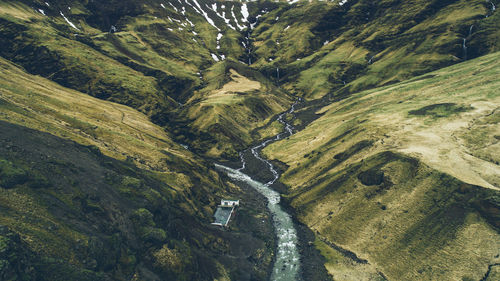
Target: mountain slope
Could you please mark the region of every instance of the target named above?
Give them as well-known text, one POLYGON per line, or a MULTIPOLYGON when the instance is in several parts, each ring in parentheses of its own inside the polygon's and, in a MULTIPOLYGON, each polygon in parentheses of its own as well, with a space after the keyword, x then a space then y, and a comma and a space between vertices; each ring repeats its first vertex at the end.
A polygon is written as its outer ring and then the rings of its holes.
POLYGON ((390 280, 456 280, 462 278, 481 279, 490 264, 498 263, 498 247, 500 239, 498 228, 500 224, 498 197, 500 188, 498 149, 499 141, 498 108, 500 97, 495 89, 499 86, 499 52, 418 77, 405 82, 358 93, 344 100, 333 103, 316 112, 320 117, 290 138, 271 145, 264 150, 266 155, 283 163, 284 173, 281 181, 291 188, 285 198, 297 213, 298 219, 317 232, 317 247, 332 257, 326 266, 335 277, 343 272, 364 271, 376 275, 379 270, 390 280), (367 267, 363 262, 353 267, 338 257, 338 249, 328 247, 329 242, 354 252, 361 259, 367 260, 371 267, 367 267))
POLYGON ((0 122, 1 132, 0 167, 1 237, 6 249, 12 249, 20 255, 0 255, 2 277, 44 280, 98 280, 129 280, 133 276, 142 280, 174 279, 179 280, 229 278, 234 279, 265 278, 272 259, 272 239, 269 216, 258 202, 252 202, 254 195, 229 183, 212 169, 211 165, 176 143, 159 127, 151 123, 146 116, 131 108, 98 99, 58 85, 44 78, 30 75, 5 60, 0 59, 0 122), (246 218, 234 226, 231 234, 209 226, 217 201, 224 196, 245 196, 247 205, 240 210, 246 218), (28 266, 25 271, 15 269, 18 263, 28 266), (241 267, 249 269, 243 276, 240 271, 241 267), (253 245, 241 249, 242 244, 253 245))
POLYGON ((284 92, 272 87, 265 89, 274 97, 263 99, 246 98, 238 104, 242 111, 213 110, 209 120, 238 120, 240 128, 230 121, 215 127, 210 124, 201 125, 208 117, 204 114, 195 113, 206 107, 200 99, 207 91, 222 88, 225 83, 211 77, 221 75, 230 79, 229 64, 241 75, 267 85, 272 80, 294 95, 314 99, 327 95, 340 96, 372 87, 400 81, 462 60, 498 50, 498 13, 491 13, 491 3, 483 1, 378 1, 351 0, 340 5, 338 1, 253 1, 249 2, 180 0, 167 2, 157 1, 81 1, 4 1, 1 5, 0 35, 6 39, 0 49, 1 56, 22 66, 31 73, 42 75, 64 86, 84 92, 96 97, 127 105, 146 113, 154 123, 175 130, 180 142, 185 142, 198 151, 213 157, 236 158, 237 152, 258 139, 242 126, 251 130, 261 127, 291 102, 284 92), (259 76, 244 68, 247 63, 264 74, 259 76), (247 118, 257 108, 265 108, 255 116, 247 118), (223 135, 237 130, 228 138, 223 135), (463 48, 464 37, 467 54, 463 48))
MULTIPOLYGON (((299 221, 300 248, 304 254, 301 264, 303 279, 325 279, 323 265, 336 280, 496 280, 499 269, 499 145, 498 108, 500 15, 493 9, 499 0, 408 0, 286 1, 156 0, 90 1, 84 0, 8 0, 0 2, 0 270, 0 279, 73 280, 265 280, 269 276, 276 248, 272 222, 264 198, 245 186, 237 186, 213 169, 214 160, 235 167, 239 152, 250 154, 252 145, 272 137, 286 129, 276 116, 298 101, 295 112, 282 117, 293 124, 295 134, 263 150, 282 171, 281 184, 272 185, 284 192, 283 202, 299 221), (242 198, 242 204, 227 231, 209 225, 220 197, 242 198), (313 254, 319 250, 326 261, 313 254)), ((257 159, 244 164, 253 177, 267 180, 274 175, 257 159)))
MULTIPOLYGON (((239 117, 239 121, 244 127, 255 128, 267 119, 285 109, 290 102, 290 98, 284 93, 271 86, 265 77, 244 67, 238 60, 246 60, 245 50, 240 41, 244 40, 243 30, 248 26, 248 9, 252 10, 252 5, 238 2, 222 4, 212 1, 200 3, 189 0, 167 4, 160 1, 145 1, 140 4, 133 1, 119 2, 96 2, 78 1, 45 3, 41 1, 5 1, 0 4, 0 35, 6 39, 1 46, 0 55, 9 60, 22 66, 30 73, 41 75, 65 86, 99 98, 127 105, 147 114, 154 123, 170 128, 185 126, 185 119, 179 120, 179 114, 188 116, 196 124, 203 121, 202 116, 191 113, 185 115, 186 104, 193 107, 190 112, 198 110, 201 105, 193 101, 209 89, 225 85, 218 79, 209 78, 218 75, 229 76, 228 65, 267 86, 263 91, 269 94, 269 99, 244 99, 239 105, 244 113, 253 112, 256 106, 263 108, 254 118, 239 117), (117 32, 109 32, 112 24, 117 32)), ((235 151, 255 140, 246 133, 226 141, 217 129, 195 125, 184 133, 207 139, 203 144, 192 143, 193 147, 204 152, 220 150, 234 158, 238 155, 235 151)), ((217 111, 217 118, 229 120, 233 117, 224 111, 217 111)), ((212 152, 213 157, 221 154, 212 152)), ((222 129, 228 131, 231 127, 222 129)))
POLYGON ((310 3, 300 2, 292 7, 286 5, 276 9, 263 17, 251 35, 257 67, 275 77, 276 68, 281 69, 279 79, 284 88, 297 95, 310 99, 316 99, 327 94, 336 95, 356 92, 360 90, 393 83, 468 59, 494 51, 500 50, 498 45, 499 15, 491 11, 491 4, 487 1, 420 1, 416 0, 408 1, 391 0, 379 1, 350 0, 340 7, 336 1, 324 2, 314 1, 310 3), (464 38, 467 50, 463 49, 464 38))

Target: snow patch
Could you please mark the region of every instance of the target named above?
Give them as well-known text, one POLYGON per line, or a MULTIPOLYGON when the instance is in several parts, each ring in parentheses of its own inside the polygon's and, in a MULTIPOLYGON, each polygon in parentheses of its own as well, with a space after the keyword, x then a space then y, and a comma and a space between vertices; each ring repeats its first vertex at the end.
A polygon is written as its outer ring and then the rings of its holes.
POLYGON ((211 55, 214 61, 219 62, 220 61, 218 57, 216 57, 218 56, 212 53, 211 55))
POLYGON ((247 22, 248 20, 249 15, 248 8, 246 3, 244 3, 243 5, 242 3, 241 9, 241 13, 243 17, 242 20, 242 22, 247 22))
POLYGON ((68 20, 62 12, 61 10, 60 13, 60 14, 65 20, 69 25, 75 29, 80 31, 81 30, 77 28, 72 22, 68 20))
POLYGON ((217 37, 216 41, 217 39, 217 44, 216 48, 219 49, 220 49, 220 40, 223 36, 223 35, 222 33, 218 33, 217 37))
POLYGON ((348 0, 341 0, 339 3, 340 6, 342 6, 348 2, 348 0))
POLYGON ((193 28, 195 26, 186 16, 186 20, 193 28))
POLYGON ((204 16, 208 23, 214 27, 219 31, 221 30, 216 26, 214 22, 208 15, 201 7, 199 3, 198 4, 197 0, 193 0, 193 1, 197 7, 198 7, 200 11, 201 9, 201 14, 204 16))
MULTIPOLYGON (((178 12, 178 9, 170 2, 168 2, 169 5, 177 12, 178 12)), ((166 7, 162 4, 160 5, 164 8, 166 7)))
POLYGON ((160 4, 162 8, 166 9, 166 8, 162 2, 161 4, 160 4))
POLYGON ((39 9, 38 10, 42 15, 46 16, 45 12, 43 11, 45 10, 39 9))
POLYGON ((246 27, 245 26, 241 26, 238 21, 234 12, 234 6, 232 6, 231 9, 231 13, 234 19, 236 26, 237 24, 238 29, 242 30, 246 27))

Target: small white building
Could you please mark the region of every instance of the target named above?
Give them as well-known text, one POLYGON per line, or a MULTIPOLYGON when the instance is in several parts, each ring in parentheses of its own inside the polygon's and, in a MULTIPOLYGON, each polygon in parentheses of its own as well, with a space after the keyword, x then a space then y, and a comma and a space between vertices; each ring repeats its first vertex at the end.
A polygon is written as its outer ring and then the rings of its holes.
POLYGON ((239 200, 230 200, 222 199, 221 202, 220 206, 227 207, 232 207, 239 206, 239 200))
POLYGON ((237 206, 239 206, 239 200, 228 200, 222 199, 220 205, 218 206, 214 215, 215 221, 215 222, 211 224, 215 225, 222 226, 226 227, 227 226, 234 211, 237 206))

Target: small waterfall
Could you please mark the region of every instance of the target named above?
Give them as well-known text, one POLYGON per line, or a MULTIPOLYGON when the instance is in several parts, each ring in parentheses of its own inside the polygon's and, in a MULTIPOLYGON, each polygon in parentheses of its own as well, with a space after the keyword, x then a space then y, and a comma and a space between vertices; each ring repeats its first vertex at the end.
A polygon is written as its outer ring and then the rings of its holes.
POLYGON ((467 51, 466 40, 468 39, 464 38, 463 39, 463 46, 462 44, 463 52, 463 59, 466 60, 467 60, 467 51))
POLYGON ((245 40, 246 38, 246 42, 245 46, 248 58, 248 65, 250 65, 252 64, 251 55, 251 48, 250 41, 251 29, 249 29, 246 35, 245 40))
POLYGON ((467 40, 471 38, 474 26, 475 25, 471 25, 469 28, 469 31, 467 37, 463 38, 462 51, 463 49, 463 59, 466 60, 468 59, 468 53, 467 40))
POLYGON ((487 0, 485 1, 491 5, 490 12, 489 14, 485 15, 486 19, 488 17, 495 12, 496 8, 495 4, 490 0, 487 0))
POLYGON ((276 74, 277 80, 278 82, 280 78, 279 72, 279 68, 277 66, 276 70, 276 74))

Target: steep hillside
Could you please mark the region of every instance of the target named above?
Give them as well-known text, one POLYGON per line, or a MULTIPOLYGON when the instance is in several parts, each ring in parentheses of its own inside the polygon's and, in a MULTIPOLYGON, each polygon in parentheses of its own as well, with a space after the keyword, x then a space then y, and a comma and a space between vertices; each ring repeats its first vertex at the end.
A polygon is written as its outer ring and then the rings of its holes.
POLYGON ((499 126, 500 28, 499 0, 335 0, 329 1, 283 0, 227 1, 219 0, 0 0, 0 280, 268 280, 279 253, 279 236, 263 196, 246 185, 234 182, 214 169, 213 161, 237 168, 253 178, 266 182, 279 177, 272 164, 259 157, 260 149, 270 144, 263 152, 282 173, 278 183, 261 186, 279 188, 288 213, 295 214, 297 233, 283 229, 284 236, 296 237, 301 257, 288 262, 304 280, 328 278, 325 267, 333 280, 497 280, 500 269, 500 130, 499 126), (226 230, 211 225, 214 209, 222 197, 242 198, 242 205, 226 230))
POLYGON ((255 141, 253 130, 265 126, 276 113, 284 111, 292 104, 291 98, 271 83, 260 73, 238 63, 229 61, 220 63, 209 69, 205 77, 211 82, 208 86, 194 93, 192 97, 184 104, 177 119, 181 125, 178 129, 180 133, 176 136, 179 141, 188 142, 198 151, 207 151, 206 156, 229 158, 234 157, 238 151, 242 150, 255 141), (215 141, 211 139, 206 140, 198 132, 206 132, 215 137, 215 141), (186 128, 192 128, 186 133, 186 128), (184 120, 190 120, 189 124, 184 120))
POLYGON ((261 18, 251 37, 254 44, 253 52, 256 62, 256 67, 278 79, 284 88, 297 95, 314 100, 327 94, 337 95, 402 81, 411 77, 500 49, 498 37, 500 28, 499 14, 492 11, 492 1, 475 0, 427 1, 414 0, 410 1, 388 0, 381 1, 349 0, 348 1, 302 2, 292 6, 285 5, 273 10, 261 18))
POLYGON ((185 0, 165 1, 54 1, 25 0, 0 2, 0 36, 5 39, 0 47, 1 56, 24 67, 28 72, 46 77, 64 86, 101 98, 130 106, 148 115, 153 122, 167 128, 175 128, 180 142, 185 142, 198 151, 212 157, 236 158, 238 150, 257 140, 258 134, 251 134, 247 131, 259 128, 290 104, 290 98, 276 88, 266 87, 265 92, 273 95, 265 99, 246 98, 239 103, 237 111, 210 109, 202 101, 208 91, 222 88, 230 76, 228 64, 241 75, 265 85, 274 82, 293 95, 315 100, 327 94, 335 96, 350 94, 360 90, 404 80, 435 69, 498 50, 498 13, 492 13, 493 2, 479 0, 469 1, 367 1, 363 0, 337 1, 246 1, 185 0), (215 127, 204 120, 228 120, 215 127), (260 76, 245 67, 246 63, 260 72, 260 76), (223 83, 216 75, 227 77, 223 83), (231 131, 229 138, 223 135, 231 131))
POLYGON ((352 276, 359 276, 360 280, 371 280, 372 276, 382 275, 391 280, 480 280, 488 270, 488 265, 499 263, 500 227, 500 171, 498 154, 500 129, 498 108, 500 97, 496 89, 500 86, 500 53, 492 54, 421 76, 405 82, 359 93, 341 101, 333 103, 315 113, 322 116, 288 139, 273 144, 264 150, 268 157, 280 161, 285 172, 280 180, 291 188, 285 199, 296 212, 298 219, 316 232, 317 245, 329 260, 326 265, 335 280, 351 280, 352 276), (352 255, 342 256, 347 251, 353 252, 357 257, 351 260, 352 255))
POLYGON ((1 229, 0 276, 6 280, 81 280, 130 280, 134 275, 137 280, 210 280, 221 278, 244 280, 265 278, 272 259, 273 237, 269 217, 260 198, 227 182, 211 169, 211 165, 177 144, 159 127, 151 123, 145 115, 125 106, 100 100, 60 86, 46 79, 30 75, 0 58, 0 144, 0 221, 1 229), (246 206, 240 210, 244 218, 234 225, 231 233, 226 233, 216 228, 209 227, 217 201, 224 196, 245 196, 246 206))
MULTIPOLYGON (((266 85, 261 91, 270 97, 266 99, 246 98, 237 104, 242 111, 237 117, 241 126, 253 129, 272 116, 285 110, 291 99, 271 85, 263 75, 244 69, 244 64, 238 61, 247 61, 244 44, 244 33, 249 23, 249 14, 254 8, 252 3, 204 1, 200 3, 191 0, 166 2, 158 1, 110 1, 98 2, 76 1, 21 1, 5 1, 0 4, 0 36, 5 39, 0 47, 1 56, 24 67, 29 73, 41 75, 65 86, 99 98, 127 105, 147 114, 153 122, 168 128, 180 127, 184 129, 183 135, 194 135, 198 138, 207 140, 201 144, 194 142, 193 138, 187 138, 194 148, 211 156, 218 156, 223 152, 228 157, 237 157, 236 151, 254 141, 246 131, 228 140, 220 136, 222 131, 232 131, 234 126, 229 124, 221 129, 211 128, 212 124, 198 125, 206 116, 194 112, 205 106, 195 102, 205 93, 221 87, 227 82, 223 77, 229 73, 228 65, 266 85), (187 120, 178 118, 179 114, 191 121, 192 127, 184 128, 187 120), (254 117, 250 118, 245 114, 254 111, 259 108, 254 117)), ((232 119, 235 112, 219 110, 213 114, 217 119, 232 119)))

